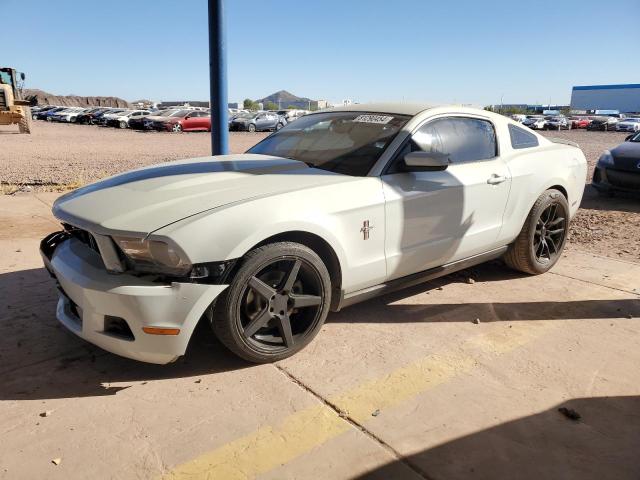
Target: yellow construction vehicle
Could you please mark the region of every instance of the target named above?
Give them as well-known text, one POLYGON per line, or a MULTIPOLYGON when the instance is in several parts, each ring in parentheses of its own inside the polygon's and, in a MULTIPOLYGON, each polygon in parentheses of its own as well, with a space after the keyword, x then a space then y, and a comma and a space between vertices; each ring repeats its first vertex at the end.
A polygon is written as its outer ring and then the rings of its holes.
POLYGON ((20 133, 31 133, 31 116, 30 107, 36 104, 35 96, 29 99, 22 99, 22 86, 25 79, 25 73, 17 73, 15 69, 6 67, 0 67, 0 125, 7 125, 18 124, 20 133))

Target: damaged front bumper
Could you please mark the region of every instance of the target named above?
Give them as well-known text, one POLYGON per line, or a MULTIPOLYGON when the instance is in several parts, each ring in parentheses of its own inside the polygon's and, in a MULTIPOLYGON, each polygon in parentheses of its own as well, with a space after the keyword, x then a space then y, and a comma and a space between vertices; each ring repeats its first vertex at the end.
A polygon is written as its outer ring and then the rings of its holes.
POLYGON ((45 267, 57 281, 60 293, 57 308, 57 318, 68 329, 82 338, 110 352, 139 361, 161 364, 168 363, 185 354, 189 340, 199 320, 213 302, 228 286, 180 282, 162 283, 127 274, 111 274, 107 272, 99 254, 66 232, 56 232, 42 239, 40 249, 45 267), (174 333, 161 335, 146 333, 143 329, 174 333))

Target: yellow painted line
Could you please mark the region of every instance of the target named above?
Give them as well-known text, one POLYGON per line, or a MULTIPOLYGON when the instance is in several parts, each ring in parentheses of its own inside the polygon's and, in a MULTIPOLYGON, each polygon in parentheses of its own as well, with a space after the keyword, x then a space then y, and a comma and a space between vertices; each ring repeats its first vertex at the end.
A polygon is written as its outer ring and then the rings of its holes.
POLYGON ((501 355, 509 352, 540 336, 550 329, 557 327, 557 322, 535 322, 528 324, 516 324, 507 330, 503 329, 472 337, 462 344, 460 349, 461 353, 452 353, 444 355, 430 355, 412 364, 394 371, 382 378, 367 382, 346 393, 329 400, 361 425, 371 419, 371 413, 377 409, 381 410, 401 403, 421 393, 446 382, 464 372, 470 371, 477 363, 479 355, 465 352, 472 350, 491 355, 501 355))
MULTIPOLYGON (((173 480, 202 479, 247 480, 285 464, 349 430, 352 426, 326 405, 320 404, 294 413, 275 426, 266 426, 200 456, 177 467, 164 478, 173 480)), ((508 353, 555 328, 558 322, 515 323, 508 331, 489 332, 469 339, 458 346, 457 352, 439 355, 430 355, 414 363, 396 370, 381 378, 366 382, 343 394, 334 397, 329 400, 359 423, 370 421, 372 411, 397 405, 472 369, 483 354, 493 357, 508 353)))
POLYGON ((274 427, 265 426, 246 436, 238 439, 178 467, 165 477, 172 480, 185 479, 237 480, 251 478, 286 463, 348 430, 351 426, 326 405, 319 405, 296 412, 284 419, 282 423, 274 427))

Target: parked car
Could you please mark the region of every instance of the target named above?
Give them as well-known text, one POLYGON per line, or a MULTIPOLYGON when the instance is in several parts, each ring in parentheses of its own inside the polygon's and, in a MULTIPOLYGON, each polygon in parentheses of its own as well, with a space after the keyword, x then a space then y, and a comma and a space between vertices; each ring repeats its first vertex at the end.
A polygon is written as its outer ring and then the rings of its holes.
POLYGON ((124 129, 129 127, 129 123, 132 119, 139 118, 143 118, 151 114, 150 112, 145 110, 135 110, 131 111, 128 111, 112 114, 105 115, 106 119, 106 125, 119 128, 124 129))
POLYGON ((601 194, 610 194, 617 190, 640 194, 640 131, 626 137, 625 142, 610 150, 604 152, 600 157, 595 167, 592 182, 592 186, 596 188, 601 194))
POLYGON ((126 111, 126 109, 120 108, 110 108, 104 111, 94 114, 91 119, 91 124, 96 125, 104 125, 109 117, 105 118, 106 115, 114 115, 119 114, 126 111))
POLYGON ((190 131, 211 131, 211 119, 210 112, 206 111, 198 111, 180 110, 158 120, 154 121, 154 128, 158 130, 163 130, 175 132, 190 131))
POLYGON ((544 116, 536 115, 530 115, 521 123, 524 125, 532 129, 537 130, 545 130, 547 122, 544 116))
POLYGON ((640 131, 640 118, 626 118, 616 123, 616 131, 631 132, 636 132, 640 131))
POLYGON ((110 123, 109 122, 119 117, 127 114, 133 111, 132 110, 126 109, 116 109, 105 113, 98 117, 97 118, 97 122, 99 125, 106 126, 110 123))
POLYGON ((572 127, 572 122, 568 120, 565 116, 561 115, 545 117, 546 122, 545 129, 554 130, 570 130, 572 127))
POLYGON ((513 120, 519 123, 523 123, 524 120, 527 119, 527 115, 521 114, 513 114, 509 117, 513 120))
POLYGON ((84 124, 88 124, 92 123, 93 118, 98 114, 110 109, 105 107, 94 107, 78 115, 76 119, 76 123, 84 124))
POLYGON ((619 121, 617 117, 609 116, 604 117, 600 116, 599 117, 595 117, 587 127, 587 130, 592 131, 606 131, 615 130, 616 126, 619 121))
POLYGON ((32 119, 34 120, 41 119, 37 116, 42 115, 52 110, 61 107, 51 106, 42 106, 38 107, 34 107, 31 109, 32 119))
POLYGON ((178 109, 166 109, 154 112, 149 115, 141 118, 130 119, 129 124, 129 128, 139 130, 152 130, 155 121, 163 120, 163 118, 180 110, 178 109))
POLYGON ((58 112, 66 109, 68 107, 54 107, 54 108, 38 112, 35 117, 39 120, 46 120, 51 116, 58 112))
POLYGON ((270 112, 257 112, 253 113, 245 113, 235 116, 229 124, 229 129, 232 131, 247 131, 251 132, 271 130, 278 130, 285 126, 287 121, 278 114, 270 112))
POLYGON ((194 330, 203 316, 225 346, 248 361, 263 363, 283 359, 303 349, 319 332, 328 313, 369 298, 502 256, 513 269, 534 275, 549 271, 562 255, 571 218, 578 212, 588 167, 580 148, 563 140, 552 141, 500 115, 472 108, 360 104, 306 115, 262 140, 244 154, 166 162, 115 176, 58 197, 51 210, 65 229, 47 236, 40 244, 44 264, 59 285, 58 320, 73 333, 113 353, 152 363, 168 363, 183 355, 194 330))
POLYGON ((60 111, 50 117, 50 120, 53 121, 69 123, 75 123, 77 119, 77 116, 85 111, 85 109, 80 107, 72 107, 65 110, 60 111))
POLYGON ((576 129, 587 128, 591 121, 589 118, 585 117, 578 117, 574 116, 569 118, 572 123, 572 128, 576 129))

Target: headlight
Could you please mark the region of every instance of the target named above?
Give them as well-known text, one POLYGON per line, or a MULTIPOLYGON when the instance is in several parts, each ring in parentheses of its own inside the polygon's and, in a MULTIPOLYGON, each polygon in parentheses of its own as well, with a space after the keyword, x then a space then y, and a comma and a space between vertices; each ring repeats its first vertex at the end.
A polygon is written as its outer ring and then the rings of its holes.
POLYGON ((143 272, 173 274, 178 276, 185 275, 191 270, 192 266, 183 253, 177 248, 163 241, 143 238, 113 236, 113 239, 133 265, 135 269, 143 272))
POLYGON ((600 157, 597 163, 603 166, 613 166, 614 164, 613 158, 610 152, 609 151, 605 151, 600 157))

